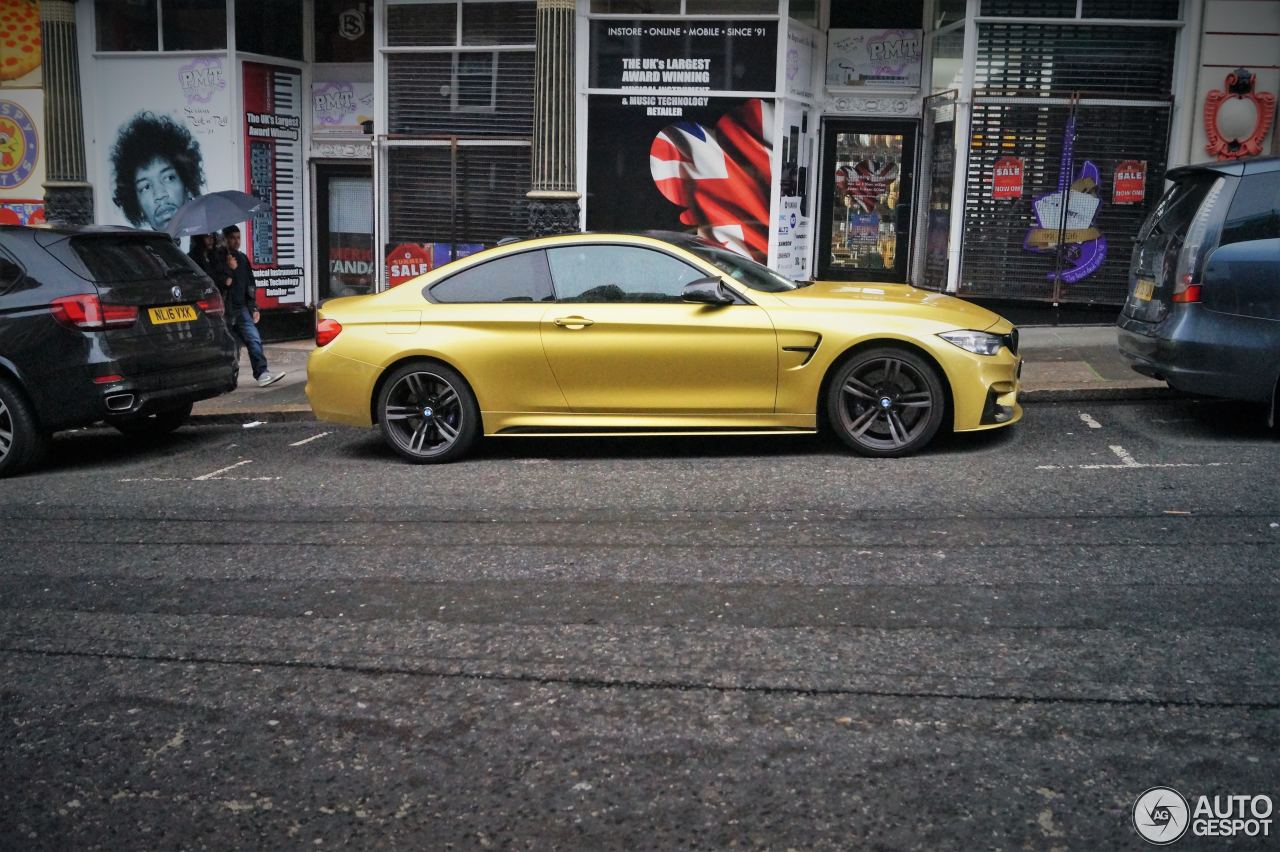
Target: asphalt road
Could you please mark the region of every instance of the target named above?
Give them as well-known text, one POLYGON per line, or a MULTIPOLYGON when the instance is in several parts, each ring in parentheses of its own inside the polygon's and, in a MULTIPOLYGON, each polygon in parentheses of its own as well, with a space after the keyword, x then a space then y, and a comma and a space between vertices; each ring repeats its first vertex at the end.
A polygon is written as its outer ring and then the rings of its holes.
MULTIPOLYGON (((816 438, 489 441, 466 463, 425 469, 400 463, 373 433, 310 423, 203 426, 148 445, 97 428, 60 436, 49 468, 0 485, 0 846, 7 848, 727 848, 1144 848, 1129 815, 1140 792, 1164 784, 1188 795, 1266 794, 1280 800, 1280 443, 1250 408, 1217 403, 1035 404, 1015 430, 952 438, 927 456, 889 461, 860 459, 816 438)), ((1175 848, 1249 848, 1261 841, 1185 838, 1175 848)))

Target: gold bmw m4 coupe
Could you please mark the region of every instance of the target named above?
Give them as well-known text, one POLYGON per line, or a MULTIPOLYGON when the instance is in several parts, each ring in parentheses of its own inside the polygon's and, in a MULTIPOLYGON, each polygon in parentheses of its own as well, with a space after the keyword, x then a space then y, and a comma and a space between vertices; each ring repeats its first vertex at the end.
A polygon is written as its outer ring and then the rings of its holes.
POLYGON ((413 463, 452 462, 483 436, 758 434, 812 433, 827 425, 853 450, 869 456, 900 456, 919 451, 944 427, 960 432, 998 428, 1019 421, 1017 331, 1006 319, 965 301, 900 285, 792 281, 738 254, 688 235, 575 234, 510 243, 461 259, 380 294, 331 300, 320 311, 305 391, 319 419, 366 428, 375 423, 392 449, 413 463))

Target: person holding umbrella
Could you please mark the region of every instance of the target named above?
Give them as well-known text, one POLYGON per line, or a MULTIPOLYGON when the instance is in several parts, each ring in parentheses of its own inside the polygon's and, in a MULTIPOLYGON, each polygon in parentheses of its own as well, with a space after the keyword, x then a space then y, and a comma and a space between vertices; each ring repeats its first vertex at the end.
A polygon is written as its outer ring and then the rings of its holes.
POLYGON ((214 281, 221 283, 225 281, 230 282, 225 294, 227 320, 236 338, 247 347, 254 377, 260 387, 269 386, 284 377, 285 372, 273 373, 269 371, 260 335, 256 326, 261 317, 256 302, 256 283, 248 257, 240 251, 241 237, 240 229, 235 224, 225 227, 222 232, 226 245, 225 262, 214 281))

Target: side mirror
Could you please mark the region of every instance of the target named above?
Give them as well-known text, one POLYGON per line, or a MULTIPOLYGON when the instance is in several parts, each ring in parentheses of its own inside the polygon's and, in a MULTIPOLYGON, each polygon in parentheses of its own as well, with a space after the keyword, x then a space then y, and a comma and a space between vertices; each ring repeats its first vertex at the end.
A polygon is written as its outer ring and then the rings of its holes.
POLYGON ((682 300, 688 302, 720 306, 732 304, 736 301, 731 294, 727 291, 719 277, 712 276, 693 281, 685 285, 682 291, 682 300))

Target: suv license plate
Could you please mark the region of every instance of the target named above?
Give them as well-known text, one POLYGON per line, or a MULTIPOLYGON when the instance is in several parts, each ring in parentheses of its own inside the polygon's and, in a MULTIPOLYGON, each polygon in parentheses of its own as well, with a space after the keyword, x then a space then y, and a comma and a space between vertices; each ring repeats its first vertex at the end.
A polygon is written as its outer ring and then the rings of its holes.
POLYGON ((1151 301, 1154 295, 1155 283, 1154 279, 1141 277, 1137 281, 1134 292, 1134 296, 1137 300, 1144 301, 1151 301))
POLYGON ((190 305, 176 305, 172 306, 149 308, 149 316, 152 324, 156 325, 180 322, 189 322, 197 320, 197 313, 194 307, 190 305))

